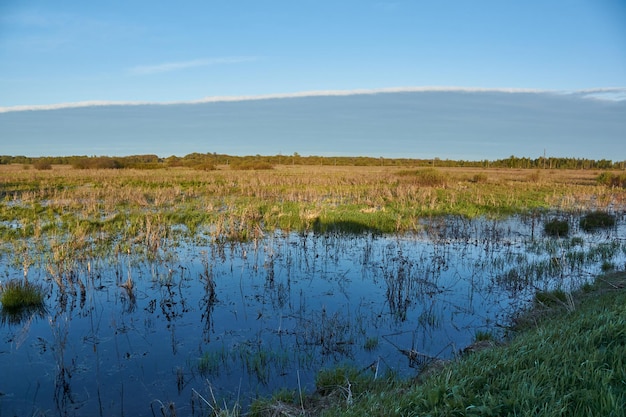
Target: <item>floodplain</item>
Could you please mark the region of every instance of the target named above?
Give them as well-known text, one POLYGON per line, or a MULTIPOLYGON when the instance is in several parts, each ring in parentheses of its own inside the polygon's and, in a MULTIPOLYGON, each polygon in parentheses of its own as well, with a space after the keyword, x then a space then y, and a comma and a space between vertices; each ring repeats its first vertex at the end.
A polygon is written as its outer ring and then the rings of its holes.
POLYGON ((64 165, 45 170, 9 165, 0 167, 0 268, 2 291, 22 281, 43 289, 43 303, 13 311, 2 307, 0 362, 4 371, 0 381, 0 413, 22 415, 215 415, 217 409, 247 408, 257 397, 266 397, 283 388, 314 392, 320 370, 347 365, 376 376, 416 377, 431 361, 452 359, 480 338, 505 338, 514 314, 538 299, 555 295, 566 306, 572 292, 590 282, 598 273, 626 270, 626 189, 599 181, 607 173, 599 170, 546 170, 366 166, 362 167, 281 165, 261 170, 235 170, 223 165, 208 171, 180 167, 153 169, 75 169, 64 165), (611 221, 590 227, 592 214, 604 213, 611 221))

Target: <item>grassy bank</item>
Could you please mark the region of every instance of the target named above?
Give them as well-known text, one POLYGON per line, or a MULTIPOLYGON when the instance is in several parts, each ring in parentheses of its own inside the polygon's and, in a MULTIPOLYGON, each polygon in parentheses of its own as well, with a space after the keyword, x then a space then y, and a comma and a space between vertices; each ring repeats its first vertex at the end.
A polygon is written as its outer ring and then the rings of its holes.
POLYGON ((372 373, 346 369, 323 371, 318 379, 318 394, 301 399, 295 391, 290 399, 284 392, 278 397, 284 401, 259 401, 252 407, 257 416, 293 415, 350 416, 532 416, 625 416, 626 410, 626 273, 617 273, 599 278, 594 285, 587 286, 568 299, 558 294, 541 296, 532 310, 520 315, 513 337, 503 345, 468 354, 439 368, 429 376, 406 381, 382 377, 375 380, 372 373))

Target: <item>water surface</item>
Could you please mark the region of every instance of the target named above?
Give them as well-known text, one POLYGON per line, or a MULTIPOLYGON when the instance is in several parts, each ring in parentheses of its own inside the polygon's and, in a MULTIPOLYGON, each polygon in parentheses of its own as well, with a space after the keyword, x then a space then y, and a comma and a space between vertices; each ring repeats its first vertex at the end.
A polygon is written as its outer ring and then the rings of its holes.
MULTIPOLYGON (((30 268, 27 279, 46 286, 46 313, 0 326, 0 412, 4 414, 82 416, 105 415, 150 415, 163 404, 175 403, 178 415, 208 415, 210 411, 198 395, 209 398, 212 392, 221 403, 246 405, 259 394, 265 396, 282 387, 314 391, 314 377, 318 369, 348 363, 372 374, 390 372, 403 376, 415 376, 428 358, 451 358, 473 341, 477 331, 503 334, 513 313, 526 305, 535 292, 558 288, 568 291, 581 285, 603 268, 626 266, 625 229, 623 218, 615 228, 587 234, 575 228, 568 238, 544 237, 541 217, 518 217, 502 220, 447 218, 427 221, 423 232, 401 236, 273 233, 251 242, 217 242, 207 239, 173 245, 159 261, 138 260, 131 252, 112 259, 92 259, 77 263, 69 284, 62 290, 43 266, 30 268)), ((2 264, 3 280, 24 276, 5 259, 2 264)))

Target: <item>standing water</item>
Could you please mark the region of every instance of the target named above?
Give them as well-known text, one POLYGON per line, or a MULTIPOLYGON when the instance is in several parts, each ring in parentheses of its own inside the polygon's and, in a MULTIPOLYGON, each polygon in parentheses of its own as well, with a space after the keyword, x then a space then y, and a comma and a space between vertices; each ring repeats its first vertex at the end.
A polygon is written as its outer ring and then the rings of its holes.
MULTIPOLYGON (((152 262, 126 252, 113 259, 91 259, 78 262, 64 282, 55 281, 45 264, 29 268, 28 281, 41 283, 46 291, 45 308, 16 318, 3 311, 0 332, 0 415, 106 416, 111 415, 160 415, 160 409, 173 402, 178 415, 209 415, 211 410, 204 400, 215 397, 220 405, 245 405, 258 396, 266 396, 283 387, 313 391, 315 373, 322 368, 346 364, 371 372, 411 376, 418 373, 426 358, 451 358, 472 342, 478 332, 498 334, 510 324, 510 315, 527 305, 537 291, 559 289, 568 292, 588 281, 598 272, 626 266, 626 227, 622 219, 612 228, 590 233, 576 229, 563 239, 543 235, 544 217, 513 217, 506 220, 468 219, 448 217, 425 222, 423 232, 399 236, 275 233, 251 242, 211 241, 180 244, 152 262)), ((9 261, 3 261, 3 281, 21 277, 24 272, 9 261)))

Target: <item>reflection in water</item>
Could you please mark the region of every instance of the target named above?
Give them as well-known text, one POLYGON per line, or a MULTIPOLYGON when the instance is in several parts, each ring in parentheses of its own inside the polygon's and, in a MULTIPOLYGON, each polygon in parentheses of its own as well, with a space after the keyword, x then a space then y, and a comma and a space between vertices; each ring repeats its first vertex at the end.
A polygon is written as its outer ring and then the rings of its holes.
POLYGON ((3 325, 14 326, 23 325, 27 328, 33 320, 42 319, 46 317, 47 311, 45 304, 39 304, 41 305, 27 306, 15 309, 0 308, 0 324, 3 325))
POLYGON ((50 319, 50 326, 53 339, 51 349, 55 361, 56 369, 54 384, 54 401, 59 415, 65 415, 68 409, 75 408, 76 400, 72 390, 72 377, 76 369, 76 364, 77 358, 66 359, 66 350, 69 333, 69 325, 67 317, 64 318, 56 317, 50 319))
MULTIPOLYGON (((179 415, 201 415, 207 408, 201 398, 212 398, 245 404, 256 396, 301 383, 303 389, 313 389, 315 371, 339 363, 351 363, 362 369, 372 365, 378 373, 389 369, 401 375, 414 375, 426 361, 451 357, 470 343, 477 331, 492 331, 508 324, 509 314, 527 303, 535 291, 557 288, 567 291, 582 283, 608 264, 624 266, 624 226, 591 235, 574 230, 567 240, 539 236, 535 217, 500 220, 437 219, 425 224, 422 234, 383 237, 376 234, 272 234, 251 242, 218 241, 183 245, 157 260, 144 261, 126 254, 110 259, 93 259, 55 267, 29 265, 29 279, 44 282, 49 290, 49 310, 25 314, 19 319, 3 315, 0 388, 0 413, 21 415, 56 410, 56 415, 151 415, 152 410, 167 412, 174 406, 179 415)), ((8 274, 20 273, 3 264, 8 274)))

